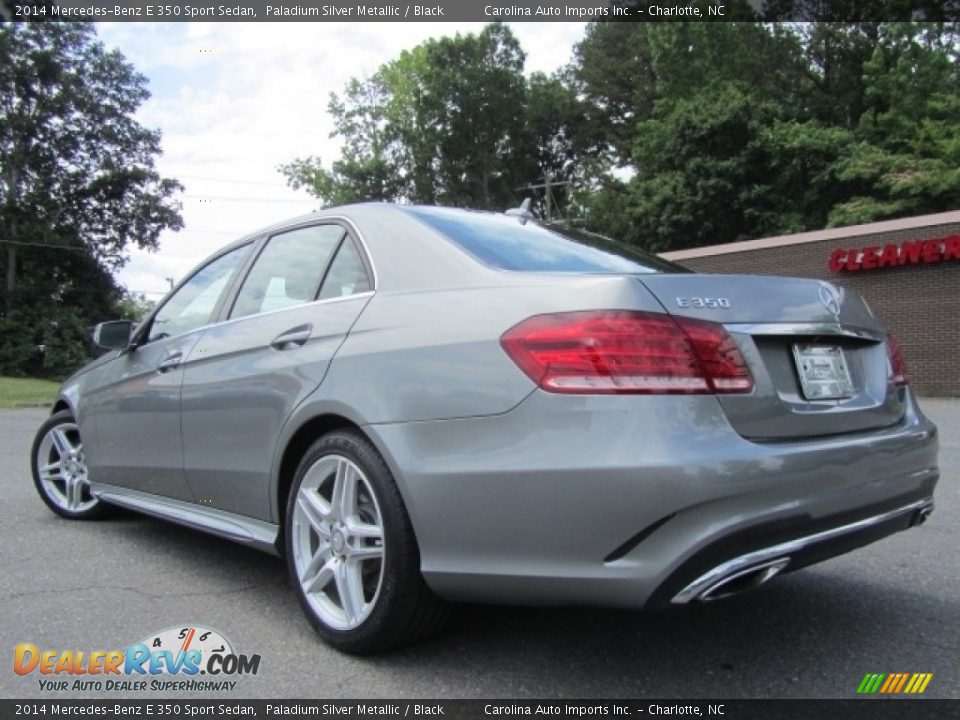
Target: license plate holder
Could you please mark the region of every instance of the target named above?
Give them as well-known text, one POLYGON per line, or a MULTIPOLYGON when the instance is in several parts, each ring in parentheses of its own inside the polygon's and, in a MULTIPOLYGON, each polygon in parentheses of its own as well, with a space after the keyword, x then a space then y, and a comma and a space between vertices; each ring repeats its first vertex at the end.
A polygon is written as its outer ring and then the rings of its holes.
POLYGON ((808 344, 793 344, 793 353, 803 395, 808 400, 828 400, 847 399, 853 397, 854 389, 845 356, 842 347, 836 345, 808 344))

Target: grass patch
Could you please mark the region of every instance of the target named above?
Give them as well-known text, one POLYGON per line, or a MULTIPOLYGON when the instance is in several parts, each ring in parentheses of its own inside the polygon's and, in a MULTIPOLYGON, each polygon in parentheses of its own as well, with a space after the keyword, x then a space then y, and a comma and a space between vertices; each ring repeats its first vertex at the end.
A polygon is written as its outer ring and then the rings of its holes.
POLYGON ((36 379, 0 377, 0 408, 8 408, 22 405, 41 404, 52 404, 56 400, 59 383, 54 381, 36 379))

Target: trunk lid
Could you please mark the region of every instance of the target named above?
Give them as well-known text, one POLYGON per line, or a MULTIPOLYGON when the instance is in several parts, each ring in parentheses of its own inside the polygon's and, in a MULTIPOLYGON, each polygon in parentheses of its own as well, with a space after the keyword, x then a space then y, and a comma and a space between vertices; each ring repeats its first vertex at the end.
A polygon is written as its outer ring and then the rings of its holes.
POLYGON ((757 440, 795 439, 858 432, 890 426, 900 421, 905 410, 904 390, 892 382, 884 329, 858 294, 830 283, 808 279, 743 275, 657 274, 638 278, 670 314, 722 323, 739 347, 753 375, 755 387, 748 395, 717 395, 731 425, 742 436, 757 440))

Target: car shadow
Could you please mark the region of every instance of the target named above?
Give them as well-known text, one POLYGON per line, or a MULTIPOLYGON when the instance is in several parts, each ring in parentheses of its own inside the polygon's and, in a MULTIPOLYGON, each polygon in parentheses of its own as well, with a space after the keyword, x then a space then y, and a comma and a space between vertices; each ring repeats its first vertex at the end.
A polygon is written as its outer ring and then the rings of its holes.
MULTIPOLYGON (((930 594, 923 589, 855 570, 858 563, 847 556, 779 578, 760 590, 716 602, 654 611, 636 611, 587 608, 539 608, 457 605, 451 624, 440 634, 416 645, 374 657, 343 659, 375 673, 391 685, 437 696, 490 697, 854 697, 857 684, 866 672, 938 672, 936 658, 957 658, 957 630, 949 619, 960 617, 960 598, 930 594)), ((139 552, 179 558, 183 566, 198 565, 216 585, 241 582, 256 604, 284 606, 282 622, 307 652, 337 655, 314 635, 304 617, 299 617, 283 559, 254 551, 245 551, 234 543, 143 516, 124 515, 121 522, 102 526, 133 555, 139 552)), ((932 685, 927 697, 954 692, 949 687, 932 685)))
POLYGON ((946 639, 934 618, 960 617, 960 602, 955 598, 935 598, 919 590, 847 577, 829 565, 786 575, 767 587, 740 596, 709 603, 652 611, 633 611, 587 608, 507 608, 487 606, 463 606, 449 631, 425 644, 398 652, 395 658, 374 658, 369 662, 380 665, 402 659, 401 667, 414 676, 472 660, 478 673, 496 674, 510 691, 498 691, 496 682, 486 686, 493 696, 510 696, 520 689, 509 677, 524 677, 524 689, 536 696, 538 688, 570 697, 852 697, 865 672, 926 671, 935 656, 957 657, 957 631, 951 628, 946 639))

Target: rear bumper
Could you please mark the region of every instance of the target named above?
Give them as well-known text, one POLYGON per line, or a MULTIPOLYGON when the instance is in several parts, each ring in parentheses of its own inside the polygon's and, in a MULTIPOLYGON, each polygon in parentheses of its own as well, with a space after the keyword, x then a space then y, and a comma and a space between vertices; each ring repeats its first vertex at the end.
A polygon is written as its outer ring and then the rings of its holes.
POLYGON ((718 559, 730 555, 730 544, 750 542, 749 538, 762 535, 761 528, 752 528, 745 537, 725 538, 719 543, 720 547, 710 546, 686 562, 661 585, 647 603, 654 606, 664 604, 668 597, 671 604, 685 604, 697 600, 706 601, 716 599, 764 584, 778 574, 795 570, 850 551, 926 521, 935 506, 931 498, 924 498, 861 519, 751 550, 724 560, 701 574, 702 567, 710 565, 718 559))
POLYGON ((884 518, 807 544, 781 570, 792 570, 859 546, 909 526, 909 510, 887 519, 884 514, 930 501, 938 476, 936 427, 922 415, 908 392, 905 415, 898 425, 869 432, 791 442, 750 442, 731 429, 716 398, 709 396, 563 396, 536 391, 513 410, 503 415, 430 422, 371 425, 366 428, 396 475, 419 540, 424 577, 435 591, 449 599, 534 604, 638 607, 669 604, 679 593, 715 568, 755 552, 876 518, 884 518))

